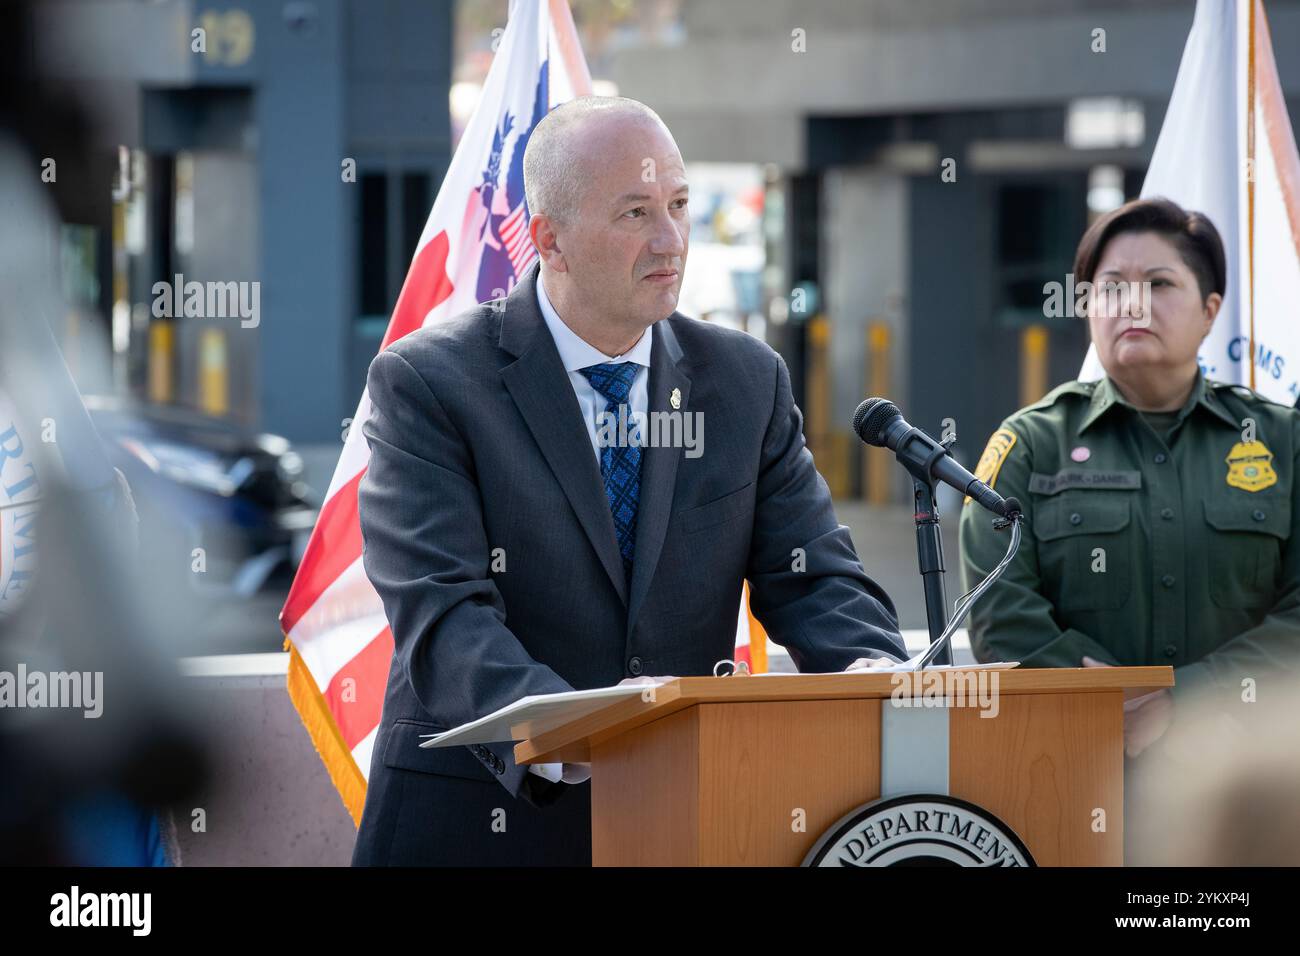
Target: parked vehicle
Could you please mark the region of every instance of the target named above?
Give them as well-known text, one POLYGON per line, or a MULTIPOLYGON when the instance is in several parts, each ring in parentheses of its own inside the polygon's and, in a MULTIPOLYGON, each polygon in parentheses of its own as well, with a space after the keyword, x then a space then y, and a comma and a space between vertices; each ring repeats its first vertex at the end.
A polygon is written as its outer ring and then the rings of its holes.
POLYGON ((152 570, 186 587, 214 596, 251 597, 264 589, 288 585, 319 511, 303 478, 303 461, 284 437, 258 432, 181 407, 151 405, 116 396, 86 396, 85 403, 113 461, 129 481, 140 517, 140 547, 152 570))

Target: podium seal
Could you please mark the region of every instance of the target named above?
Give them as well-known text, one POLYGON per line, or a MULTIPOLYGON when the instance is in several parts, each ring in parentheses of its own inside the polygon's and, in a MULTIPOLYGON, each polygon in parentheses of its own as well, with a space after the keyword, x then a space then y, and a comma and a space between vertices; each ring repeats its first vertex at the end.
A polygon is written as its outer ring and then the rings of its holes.
POLYGON ((802 865, 820 867, 952 866, 971 867, 1030 867, 1036 865, 1028 849, 1012 829, 983 808, 949 796, 933 794, 914 794, 874 801, 853 810, 830 827, 807 854, 802 865))

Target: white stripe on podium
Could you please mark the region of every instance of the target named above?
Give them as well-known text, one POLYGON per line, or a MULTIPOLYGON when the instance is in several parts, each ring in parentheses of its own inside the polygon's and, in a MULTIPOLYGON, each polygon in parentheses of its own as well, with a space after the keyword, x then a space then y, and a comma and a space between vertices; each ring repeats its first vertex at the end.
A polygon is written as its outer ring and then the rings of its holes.
POLYGON ((902 707, 891 698, 881 700, 881 798, 917 793, 929 793, 945 795, 949 794, 949 711, 947 707, 902 707))

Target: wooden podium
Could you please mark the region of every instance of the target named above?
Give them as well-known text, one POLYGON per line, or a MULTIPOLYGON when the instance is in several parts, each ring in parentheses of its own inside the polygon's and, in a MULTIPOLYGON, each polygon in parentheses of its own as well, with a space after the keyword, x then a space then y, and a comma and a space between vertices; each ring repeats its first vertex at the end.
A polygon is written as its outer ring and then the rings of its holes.
MULTIPOLYGON (((679 678, 559 726, 517 726, 517 762, 591 762, 592 841, 594 865, 799 865, 845 815, 872 801, 909 794, 938 794, 983 810, 1016 834, 1037 865, 1123 865, 1123 700, 1174 684, 1170 666, 933 672, 953 677, 929 678, 865 672, 839 675, 774 675, 679 678)), ((922 830, 947 816, 912 816, 922 830)), ((876 845, 876 829, 853 852, 876 845)), ((989 847, 965 848, 974 859, 989 847)))

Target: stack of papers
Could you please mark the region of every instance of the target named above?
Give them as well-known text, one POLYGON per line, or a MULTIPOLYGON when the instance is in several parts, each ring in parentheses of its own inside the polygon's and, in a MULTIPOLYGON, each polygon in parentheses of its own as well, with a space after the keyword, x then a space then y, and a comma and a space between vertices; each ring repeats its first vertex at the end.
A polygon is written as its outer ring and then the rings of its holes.
POLYGON ((488 715, 440 734, 427 735, 420 748, 432 748, 466 744, 502 742, 522 739, 512 735, 512 727, 528 722, 535 734, 558 727, 602 708, 612 700, 639 697, 652 682, 640 683, 543 695, 529 695, 488 715))

